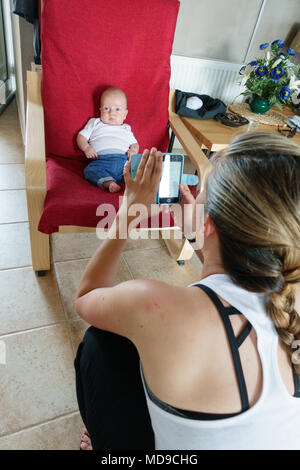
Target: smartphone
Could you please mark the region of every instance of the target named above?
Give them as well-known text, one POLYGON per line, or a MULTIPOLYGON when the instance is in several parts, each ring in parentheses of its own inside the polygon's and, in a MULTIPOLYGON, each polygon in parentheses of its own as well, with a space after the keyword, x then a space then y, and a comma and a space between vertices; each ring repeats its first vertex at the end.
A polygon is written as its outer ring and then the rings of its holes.
MULTIPOLYGON (((180 196, 179 185, 181 181, 181 176, 183 171, 184 161, 184 156, 180 154, 163 153, 162 169, 161 178, 157 195, 156 202, 160 204, 175 204, 179 202, 180 196)), ((130 163, 130 172, 132 177, 135 178, 135 177, 140 160, 142 156, 141 154, 136 154, 131 156, 130 163)))
POLYGON ((181 181, 181 177, 183 169, 184 159, 183 155, 177 154, 163 154, 162 171, 161 178, 158 191, 157 202, 160 204, 175 204, 179 202, 180 196, 179 185, 181 181))

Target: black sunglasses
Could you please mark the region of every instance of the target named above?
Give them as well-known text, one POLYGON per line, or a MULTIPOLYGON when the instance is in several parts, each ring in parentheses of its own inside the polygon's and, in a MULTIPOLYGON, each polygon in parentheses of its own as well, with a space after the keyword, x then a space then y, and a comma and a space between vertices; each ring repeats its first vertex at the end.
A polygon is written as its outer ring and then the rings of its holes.
POLYGON ((278 126, 278 132, 288 138, 290 138, 294 137, 296 133, 297 127, 287 128, 280 128, 279 124, 278 126))

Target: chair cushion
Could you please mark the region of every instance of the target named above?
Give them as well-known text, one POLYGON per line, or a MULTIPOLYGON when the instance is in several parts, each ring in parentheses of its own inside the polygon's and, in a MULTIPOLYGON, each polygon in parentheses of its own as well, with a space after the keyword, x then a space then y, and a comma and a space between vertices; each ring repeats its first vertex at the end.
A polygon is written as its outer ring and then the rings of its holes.
POLYGON ((95 227, 100 219, 96 215, 97 206, 101 203, 112 203, 114 207, 118 208, 118 195, 110 193, 94 186, 85 180, 83 176, 83 170, 87 163, 77 159, 49 156, 46 163, 47 169, 47 195, 45 201, 43 213, 38 226, 39 231, 49 234, 58 231, 60 225, 70 225, 88 227, 95 227))
MULTIPOLYGON (((60 225, 72 225, 86 227, 96 227, 100 221, 109 214, 103 210, 101 215, 97 215, 97 209, 100 204, 109 204, 114 206, 109 208, 111 215, 118 211, 119 203, 119 197, 123 195, 124 191, 124 185, 121 185, 123 190, 117 193, 112 193, 96 187, 86 181, 83 177, 83 170, 87 163, 78 159, 64 158, 50 155, 47 159, 47 193, 44 210, 38 226, 38 230, 44 233, 49 234, 58 231, 60 225)), ((147 222, 147 227, 174 227, 174 221, 171 217, 159 215, 159 220, 149 218, 147 222)), ((196 194, 196 186, 189 187, 195 196, 196 194)), ((102 206, 103 209, 108 209, 108 206, 102 206)))

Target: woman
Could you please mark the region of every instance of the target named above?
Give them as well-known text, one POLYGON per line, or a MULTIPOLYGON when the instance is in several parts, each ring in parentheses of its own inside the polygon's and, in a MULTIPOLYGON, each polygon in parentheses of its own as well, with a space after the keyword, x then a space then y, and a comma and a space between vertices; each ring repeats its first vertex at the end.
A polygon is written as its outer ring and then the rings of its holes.
MULTIPOLYGON (((269 133, 246 133, 235 138, 227 148, 213 156, 211 171, 196 204, 205 203, 204 243, 202 251, 204 259, 201 282, 184 288, 153 280, 133 280, 112 286, 125 239, 106 239, 88 264, 79 286, 76 303, 77 313, 95 328, 90 328, 79 348, 76 360, 78 397, 81 413, 91 437, 93 449, 186 449, 300 449, 300 395, 299 384, 300 362, 299 345, 300 333, 299 298, 295 303, 300 277, 300 148, 282 137, 269 133)), ((144 153, 135 181, 130 178, 128 164, 124 170, 128 208, 135 203, 149 204, 154 203, 161 170, 161 153, 154 151, 144 153)), ((117 235, 126 207, 122 205, 114 223, 117 235)), ((182 187, 182 202, 195 204, 191 194, 182 187)), ((90 448, 89 437, 83 445, 90 448)))

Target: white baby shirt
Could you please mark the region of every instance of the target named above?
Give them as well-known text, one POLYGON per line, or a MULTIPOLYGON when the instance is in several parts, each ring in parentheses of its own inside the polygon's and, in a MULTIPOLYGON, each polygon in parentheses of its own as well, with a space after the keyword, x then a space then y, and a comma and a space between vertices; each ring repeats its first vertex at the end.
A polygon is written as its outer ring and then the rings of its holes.
POLYGON ((83 129, 79 133, 85 137, 97 153, 102 152, 104 150, 111 149, 118 150, 122 153, 126 153, 131 145, 137 142, 131 130, 131 126, 127 124, 117 125, 112 125, 103 123, 100 118, 91 118, 83 129))

